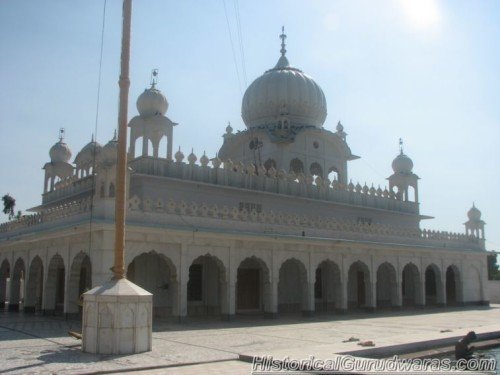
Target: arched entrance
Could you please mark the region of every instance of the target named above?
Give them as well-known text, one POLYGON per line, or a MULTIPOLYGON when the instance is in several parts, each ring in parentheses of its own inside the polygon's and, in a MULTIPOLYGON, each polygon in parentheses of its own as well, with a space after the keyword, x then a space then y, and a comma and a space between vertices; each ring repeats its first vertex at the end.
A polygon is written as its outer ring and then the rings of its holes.
POLYGON ((426 269, 425 274, 425 300, 426 306, 436 306, 441 303, 442 303, 440 293, 441 282, 440 271, 438 267, 434 264, 430 264, 426 269))
POLYGON ((418 269, 416 265, 412 263, 407 263, 403 269, 402 276, 402 302, 404 307, 412 307, 416 306, 421 305, 421 295, 420 274, 418 269))
POLYGON ((220 315, 222 312, 222 307, 226 300, 226 274, 224 265, 217 257, 209 255, 205 255, 197 258, 193 261, 189 269, 189 279, 187 287, 187 303, 188 315, 193 316, 212 315, 220 315))
POLYGON ((170 316, 174 314, 177 306, 177 292, 178 288, 176 270, 171 260, 165 256, 152 251, 135 257, 129 265, 127 271, 127 278, 149 292, 153 294, 153 316, 162 318, 170 316))
POLYGON ((19 311, 20 303, 22 303, 23 299, 25 267, 24 261, 20 258, 18 258, 14 265, 14 268, 11 280, 11 288, 9 302, 9 311, 19 311))
POLYGON ((450 265, 446 271, 446 304, 449 306, 454 306, 458 305, 462 302, 461 293, 461 285, 460 274, 458 268, 454 265, 450 265))
POLYGON ((398 295, 397 278, 396 271, 394 266, 388 262, 385 262, 379 266, 377 270, 376 300, 376 304, 377 308, 381 308, 396 307, 398 304, 398 295))
POLYGON ((64 312, 65 277, 65 268, 63 259, 59 254, 55 254, 52 258, 49 264, 46 286, 46 301, 44 311, 45 314, 59 314, 64 312))
POLYGON ((319 265, 316 269, 314 294, 315 292, 315 310, 319 312, 332 312, 337 308, 341 308, 342 289, 340 274, 340 270, 337 264, 330 260, 325 260, 319 264, 319 265))
POLYGON ((237 272, 236 295, 236 309, 238 313, 261 312, 265 310, 265 305, 269 306, 270 290, 269 271, 264 261, 255 257, 250 257, 242 261, 239 266, 237 272))
POLYGON ((39 256, 35 256, 31 263, 29 270, 28 281, 26 291, 25 307, 24 308, 25 312, 31 312, 33 313, 42 309, 43 283, 43 262, 39 256))
POLYGON ((288 259, 281 265, 279 273, 278 294, 278 312, 283 313, 307 311, 307 298, 308 294, 307 281, 307 272, 303 263, 296 259, 288 259))
POLYGON ((0 309, 3 309, 5 307, 5 303, 7 300, 7 281, 10 277, 10 266, 9 261, 5 259, 2 263, 0 267, 0 309))
POLYGON ((92 276, 90 257, 81 251, 74 259, 71 265, 68 283, 68 294, 67 313, 71 313, 73 314, 81 312, 82 304, 81 295, 92 288, 91 274, 92 276))
POLYGON ((368 266, 361 261, 355 261, 350 267, 348 273, 348 308, 363 308, 371 305, 370 280, 370 272, 368 266))

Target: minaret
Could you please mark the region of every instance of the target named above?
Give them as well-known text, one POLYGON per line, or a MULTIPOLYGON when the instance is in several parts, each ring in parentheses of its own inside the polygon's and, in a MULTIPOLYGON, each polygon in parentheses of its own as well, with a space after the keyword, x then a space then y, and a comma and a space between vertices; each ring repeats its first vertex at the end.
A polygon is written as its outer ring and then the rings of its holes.
POLYGON ((414 191, 414 200, 417 204, 419 202, 418 195, 418 183, 419 177, 412 172, 413 166, 413 162, 408 156, 404 154, 403 145, 403 141, 400 137, 399 142, 400 153, 392 162, 393 175, 388 178, 389 182, 389 189, 394 192, 399 199, 406 201, 410 201, 409 192, 409 187, 413 187, 414 191), (396 186, 397 191, 393 191, 396 186))
POLYGON ((65 129, 61 128, 59 131, 59 141, 52 146, 49 152, 51 161, 45 164, 43 168, 45 170, 44 189, 44 194, 55 189, 55 185, 58 180, 63 180, 72 176, 73 175, 74 167, 69 162, 72 154, 70 149, 64 141, 65 129))
POLYGON ((157 87, 158 69, 153 69, 151 75, 150 87, 146 89, 138 97, 136 104, 139 115, 132 118, 128 126, 130 127, 129 159, 133 159, 141 157, 165 158, 172 161, 173 127, 178 124, 172 121, 165 115, 168 109, 169 104, 165 96, 157 87), (159 145, 164 136, 167 138, 167 150, 159 150, 159 145), (135 149, 136 141, 142 137, 142 152, 137 155, 138 150, 135 149), (151 142, 152 150, 148 149, 151 142))
POLYGON ((466 230, 466 234, 469 236, 473 236, 480 239, 484 241, 485 237, 484 232, 484 228, 485 222, 481 218, 481 211, 475 207, 475 203, 467 213, 468 221, 464 223, 466 230))

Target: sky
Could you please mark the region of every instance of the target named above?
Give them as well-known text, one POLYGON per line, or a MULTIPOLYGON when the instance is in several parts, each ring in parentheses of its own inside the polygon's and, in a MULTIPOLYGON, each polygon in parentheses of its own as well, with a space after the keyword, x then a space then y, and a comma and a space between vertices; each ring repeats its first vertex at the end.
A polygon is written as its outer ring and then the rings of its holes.
MULTIPOLYGON (((343 122, 351 151, 362 158, 349 163, 349 177, 355 182, 385 186, 391 172, 391 162, 398 153, 398 139, 404 139, 404 151, 414 161, 414 171, 419 177, 420 213, 436 217, 422 222, 422 228, 463 232, 467 212, 474 201, 486 224, 487 249, 500 251, 500 204, 493 190, 500 185, 499 151, 500 127, 500 2, 493 0, 251 0, 209 0, 203 1, 137 0, 133 2, 129 118, 136 115, 135 99, 149 85, 152 68, 159 69, 158 85, 169 101, 168 117, 179 124, 174 130, 173 144, 187 155, 192 149, 200 157, 205 150, 210 158, 218 151, 228 120, 236 131, 246 129, 241 117, 241 100, 246 87, 266 70, 274 66, 279 57, 281 25, 285 26, 287 37, 287 56, 291 64, 313 77, 325 93, 328 110, 325 128, 334 131, 338 120, 343 122)), ((17 208, 23 211, 40 203, 43 190, 43 164, 49 161, 48 150, 58 140, 59 128, 65 128, 66 138, 74 157, 95 132, 98 141, 103 144, 111 138, 117 125, 121 18, 121 0, 102 0, 2 0, 0 4, 0 156, 0 193, 15 196, 17 208), (105 14, 99 112, 97 107, 101 38, 104 8, 105 14)))

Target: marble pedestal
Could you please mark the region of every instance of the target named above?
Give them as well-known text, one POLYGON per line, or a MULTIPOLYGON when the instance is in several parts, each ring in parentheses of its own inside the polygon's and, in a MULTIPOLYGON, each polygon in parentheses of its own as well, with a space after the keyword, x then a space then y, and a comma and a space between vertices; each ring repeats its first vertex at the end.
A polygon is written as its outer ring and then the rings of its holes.
POLYGON ((82 350, 89 353, 102 354, 131 354, 144 352, 152 350, 152 294, 143 289, 126 279, 111 280, 83 294, 82 350))

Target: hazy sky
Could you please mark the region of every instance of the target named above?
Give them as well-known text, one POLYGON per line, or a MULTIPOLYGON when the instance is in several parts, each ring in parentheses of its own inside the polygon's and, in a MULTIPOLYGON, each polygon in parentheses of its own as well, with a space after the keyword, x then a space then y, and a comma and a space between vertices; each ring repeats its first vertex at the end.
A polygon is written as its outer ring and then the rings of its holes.
MULTIPOLYGON (((489 250, 500 250, 500 204, 495 190, 500 184, 499 152, 500 128, 500 2, 493 0, 311 0, 307 1, 213 0, 197 1, 135 0, 133 4, 130 107, 129 117, 136 115, 135 99, 148 85, 152 67, 160 69, 158 88, 165 93, 170 105, 167 116, 180 124, 174 131, 174 148, 181 146, 186 156, 192 148, 199 157, 205 151, 212 157, 220 147, 227 120, 236 130, 245 128, 240 115, 242 94, 247 86, 266 70, 274 66, 279 56, 281 25, 286 27, 288 57, 292 65, 312 76, 324 91, 328 106, 327 129, 334 130, 338 119, 344 124, 351 150, 362 158, 349 164, 349 173, 353 181, 384 186, 391 171, 391 162, 398 152, 398 138, 403 137, 405 151, 414 161, 414 171, 421 179, 419 185, 422 213, 437 217, 422 223, 422 227, 461 232, 473 200, 484 215, 489 250), (238 31, 237 13, 241 27, 241 44, 238 31), (229 34, 224 6, 231 30, 229 34)), ((2 0, 0 4, 0 122, 1 194, 9 193, 16 197, 18 208, 24 210, 40 203, 43 186, 43 164, 49 160, 48 150, 57 140, 59 128, 64 127, 74 157, 90 139, 95 127, 100 41, 104 0, 63 0, 53 1, 2 0)), ((107 0, 100 109, 97 140, 104 144, 111 138, 117 122, 119 59, 121 27, 121 0, 107 0)))

